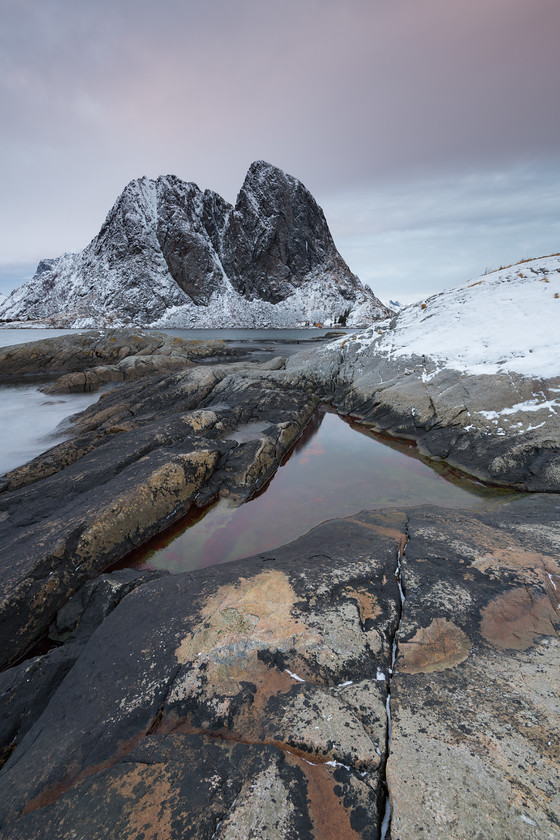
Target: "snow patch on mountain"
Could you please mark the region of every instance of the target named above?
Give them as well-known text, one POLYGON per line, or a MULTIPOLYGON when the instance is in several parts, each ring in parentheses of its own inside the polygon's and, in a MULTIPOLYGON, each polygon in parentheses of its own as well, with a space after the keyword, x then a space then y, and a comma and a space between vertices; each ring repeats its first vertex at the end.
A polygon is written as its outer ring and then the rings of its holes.
MULTIPOLYGON (((197 307, 190 302, 167 309, 163 316, 148 325, 152 328, 164 329, 188 326, 200 328, 229 328, 233 325, 243 328, 285 328, 318 324, 329 327, 338 323, 350 309, 347 302, 341 299, 335 283, 331 279, 320 276, 310 279, 283 301, 275 304, 258 299, 248 299, 238 293, 224 275, 224 289, 211 299, 207 307, 197 307)), ((357 295, 352 307, 352 319, 360 325, 372 320, 371 302, 367 295, 357 295)))

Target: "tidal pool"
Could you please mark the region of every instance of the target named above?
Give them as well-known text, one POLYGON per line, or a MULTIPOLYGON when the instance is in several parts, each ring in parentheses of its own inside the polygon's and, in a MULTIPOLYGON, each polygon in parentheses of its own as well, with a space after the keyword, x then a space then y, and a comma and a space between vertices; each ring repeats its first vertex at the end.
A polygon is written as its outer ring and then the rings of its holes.
POLYGON ((165 569, 177 573, 227 562, 270 550, 293 540, 325 520, 352 515, 363 509, 430 504, 453 508, 475 508, 513 496, 511 492, 492 489, 473 481, 460 479, 442 468, 437 471, 419 459, 412 444, 389 442, 329 412, 319 412, 271 480, 255 497, 239 507, 231 507, 224 498, 208 508, 192 513, 125 559, 120 565, 165 569))

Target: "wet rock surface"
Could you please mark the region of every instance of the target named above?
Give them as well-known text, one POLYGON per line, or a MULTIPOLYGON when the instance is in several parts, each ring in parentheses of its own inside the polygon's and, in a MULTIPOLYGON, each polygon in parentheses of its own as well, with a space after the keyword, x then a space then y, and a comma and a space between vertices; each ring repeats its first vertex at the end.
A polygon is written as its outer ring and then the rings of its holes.
POLYGON ((386 782, 392 807, 390 836, 394 838, 534 838, 559 836, 560 728, 557 699, 560 653, 558 644, 559 536, 560 501, 553 495, 514 501, 495 514, 452 512, 428 507, 402 511, 372 511, 325 523, 298 540, 271 553, 202 571, 146 582, 124 597, 80 650, 73 666, 7 761, 0 778, 0 817, 4 837, 80 836, 238 838, 380 837, 386 782), (392 729, 387 767, 387 692, 389 688, 392 729))

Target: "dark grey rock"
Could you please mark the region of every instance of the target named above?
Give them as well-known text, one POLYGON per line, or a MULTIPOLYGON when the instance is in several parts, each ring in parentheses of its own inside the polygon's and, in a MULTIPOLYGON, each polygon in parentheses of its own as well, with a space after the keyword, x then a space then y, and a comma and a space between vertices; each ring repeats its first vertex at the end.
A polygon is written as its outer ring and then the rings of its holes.
POLYGON ((81 649, 79 644, 68 644, 61 648, 57 648, 46 654, 26 660, 19 664, 0 673, 0 767, 4 764, 27 732, 43 713, 53 695, 78 658, 81 649))
POLYGON ((334 277, 343 298, 353 303, 355 297, 354 285, 357 281, 336 250, 322 210, 301 182, 263 161, 257 161, 251 165, 224 230, 220 251, 225 270, 234 286, 242 295, 251 299, 258 298, 274 303, 285 299, 304 283, 307 276, 318 271, 334 277))
POLYGON ((158 373, 184 369, 206 360, 230 360, 242 354, 240 350, 229 347, 224 341, 190 341, 160 333, 125 330, 92 331, 71 334, 0 348, 0 382, 7 383, 27 377, 60 378, 43 387, 44 393, 77 392, 96 391, 102 384, 140 378, 158 373))
POLYGON ((167 572, 155 571, 142 571, 126 568, 108 574, 104 574, 86 584, 60 608, 49 631, 49 638, 56 642, 77 642, 84 643, 122 599, 137 587, 163 576, 167 572))
MULTIPOLYGON (((213 294, 220 291, 223 285, 223 273, 216 257, 216 250, 206 226, 209 202, 195 184, 185 184, 176 178, 169 177, 161 181, 161 185, 158 191, 158 210, 157 237, 171 277, 196 305, 207 306, 213 294)), ((222 199, 222 204, 216 206, 216 210, 224 215, 229 211, 229 207, 222 199)), ((219 227, 214 223, 216 231, 211 229, 215 235, 219 227)))
POLYGON ((440 369, 432 359, 416 356, 391 358, 377 350, 376 341, 371 341, 373 331, 351 335, 319 351, 307 351, 291 357, 287 363, 287 373, 309 372, 343 415, 351 416, 378 431, 416 442, 419 452, 488 483, 537 492, 560 492, 560 424, 557 413, 549 409, 547 402, 555 396, 560 385, 560 377, 545 379, 520 375, 514 372, 479 375, 467 374, 451 368, 440 369))
POLYGON ((211 838, 219 826, 223 837, 309 838, 323 835, 328 823, 343 837, 377 838, 386 735, 385 686, 378 673, 387 675, 400 601, 394 571, 398 547, 403 544, 405 516, 398 512, 374 512, 320 526, 306 536, 269 554, 191 574, 165 577, 139 587, 122 600, 91 637, 77 661, 39 719, 27 733, 3 769, 0 784, 0 826, 4 837, 71 836, 79 827, 84 839, 99 836, 140 838, 146 830, 161 834, 170 821, 169 836, 211 838))
POLYGON ((82 648, 96 629, 123 598, 139 586, 164 576, 167 572, 155 571, 142 571, 126 568, 99 577, 85 584, 59 611, 49 634, 50 639, 59 643, 64 642, 63 646, 54 648, 43 655, 34 657, 0 673, 0 765, 1 767, 33 724, 43 713, 52 697, 79 656, 82 648))
POLYGON ((556 495, 520 498, 494 511, 461 513, 428 506, 405 511, 366 511, 346 519, 327 522, 292 543, 253 558, 148 583, 129 594, 103 622, 0 772, 0 824, 3 838, 23 840, 44 836, 140 840, 148 834, 202 840, 349 838, 379 838, 385 779, 392 805, 391 836, 411 840, 421 837, 456 838, 535 840, 557 833, 560 780, 556 691, 559 667, 558 612, 560 505, 556 495), (386 701, 390 701, 392 736, 388 750, 386 701))
POLYGON ((0 662, 5 665, 16 660, 44 633, 64 604, 86 582, 151 537, 185 515, 192 505, 201 506, 221 494, 240 504, 270 478, 315 411, 321 398, 304 378, 284 379, 284 371, 264 368, 247 363, 230 365, 194 367, 173 374, 145 377, 109 391, 93 406, 74 420, 75 436, 7 475, 0 491, 0 508, 3 514, 0 524, 0 632, 5 643, 0 653, 0 662), (229 435, 241 424, 266 421, 265 432, 256 439, 237 444, 229 435))

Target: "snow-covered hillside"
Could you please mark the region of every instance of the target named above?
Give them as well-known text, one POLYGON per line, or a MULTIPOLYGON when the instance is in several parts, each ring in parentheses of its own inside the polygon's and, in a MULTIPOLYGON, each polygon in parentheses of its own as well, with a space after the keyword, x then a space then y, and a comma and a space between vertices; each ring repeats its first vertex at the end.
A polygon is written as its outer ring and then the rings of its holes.
POLYGON ((426 376, 433 377, 438 368, 451 368, 473 374, 491 374, 501 372, 514 372, 527 376, 550 378, 560 375, 560 254, 526 261, 485 275, 461 287, 450 289, 407 307, 381 331, 371 330, 360 336, 363 352, 369 346, 389 358, 424 357, 434 360, 437 364, 426 376))
POLYGON ((260 160, 251 165, 234 207, 213 192, 170 175, 153 180, 142 178, 130 183, 118 199, 96 237, 82 252, 40 262, 34 277, 0 305, 0 320, 44 320, 51 326, 83 328, 100 326, 211 327, 288 327, 314 323, 366 325, 391 313, 352 273, 336 249, 322 211, 306 188, 295 178, 260 160))
POLYGON ((560 492, 560 340, 558 330, 560 310, 560 254, 527 261, 487 274, 458 288, 447 290, 402 310, 397 316, 362 332, 347 336, 318 351, 318 367, 332 377, 332 370, 337 371, 337 409, 385 433, 415 442, 420 453, 493 485, 505 485, 538 492, 560 492))

